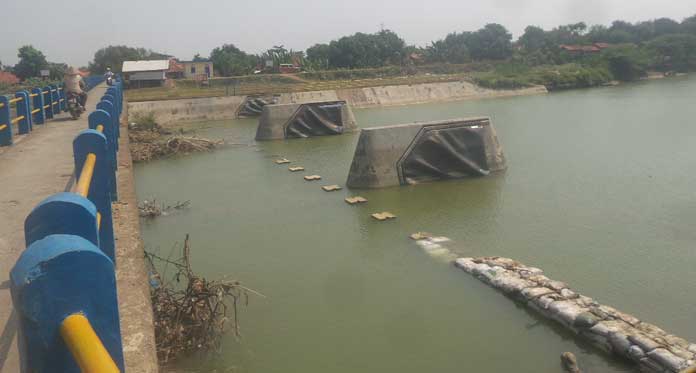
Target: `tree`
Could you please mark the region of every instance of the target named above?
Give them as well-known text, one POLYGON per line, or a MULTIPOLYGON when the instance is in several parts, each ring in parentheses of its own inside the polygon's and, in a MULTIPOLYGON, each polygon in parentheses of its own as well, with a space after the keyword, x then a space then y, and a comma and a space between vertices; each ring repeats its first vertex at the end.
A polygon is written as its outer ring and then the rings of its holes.
POLYGON ((89 63, 89 69, 92 73, 99 74, 103 74, 108 67, 115 72, 121 72, 122 66, 124 61, 137 60, 158 60, 169 59, 171 56, 143 48, 135 48, 122 45, 117 46, 108 46, 97 51, 94 56, 94 60, 89 63))
POLYGON ((623 81, 632 81, 646 75, 647 68, 650 63, 649 59, 639 48, 632 46, 624 46, 626 47, 612 48, 605 51, 603 56, 607 61, 609 70, 615 79, 623 81))
POLYGON ((488 59, 499 60, 509 58, 512 54, 512 36, 505 27, 499 24, 487 24, 485 27, 471 34, 467 38, 467 44, 471 57, 476 60, 488 59))
POLYGON ((223 46, 213 49, 210 55, 210 59, 213 63, 220 76, 226 76, 245 75, 250 73, 254 68, 256 66, 257 58, 242 51, 232 44, 224 44, 223 46))
POLYGON ((374 34, 357 33, 353 35, 344 37, 330 42, 328 53, 329 66, 335 68, 356 68, 379 67, 391 64, 400 64, 405 56, 405 42, 395 32, 388 30, 382 30, 374 34))
POLYGON ((18 76, 22 80, 33 77, 37 77, 40 75, 40 71, 48 68, 48 63, 44 54, 30 45, 19 47, 18 53, 19 61, 14 68, 14 74, 18 76))
POLYGON ((545 32, 542 28, 535 26, 527 26, 525 30, 524 34, 520 37, 518 41, 521 46, 527 51, 535 51, 540 49, 546 45, 547 38, 545 32))
POLYGON ((696 15, 694 15, 683 20, 681 24, 680 25, 683 33, 687 33, 696 35, 696 15))
POLYGON ((328 44, 315 44, 307 49, 306 52, 307 59, 311 68, 317 70, 328 69, 329 65, 329 52, 330 48, 328 44))
POLYGON ((684 34, 673 34, 671 35, 664 35, 651 41, 648 46, 657 56, 659 68, 668 71, 688 71, 696 68, 696 35, 684 34))
POLYGON ((467 45, 468 39, 471 34, 470 32, 464 32, 460 33, 454 32, 447 35, 444 39, 433 42, 426 49, 428 60, 432 62, 463 63, 470 62, 471 58, 467 45))

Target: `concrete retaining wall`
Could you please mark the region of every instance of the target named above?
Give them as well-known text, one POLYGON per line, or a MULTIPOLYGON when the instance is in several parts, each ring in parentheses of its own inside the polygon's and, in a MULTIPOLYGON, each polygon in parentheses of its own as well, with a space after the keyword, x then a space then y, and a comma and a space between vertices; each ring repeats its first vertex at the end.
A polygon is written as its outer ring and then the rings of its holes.
POLYGON ((567 284, 547 278, 540 269, 526 266, 511 259, 498 257, 484 257, 482 258, 460 258, 455 261, 456 266, 473 275, 482 281, 514 298, 519 300, 543 316, 558 323, 601 349, 637 364, 642 372, 666 372, 677 373, 696 364, 696 345, 666 332, 655 325, 644 322, 633 316, 597 302, 572 290, 567 284))
POLYGON ((425 130, 433 128, 483 127, 481 132, 484 141, 487 163, 491 172, 497 172, 505 169, 505 159, 494 129, 490 123, 490 118, 469 118, 440 121, 415 123, 362 129, 354 155, 347 181, 347 186, 354 188, 377 188, 406 184, 400 174, 400 167, 399 163, 420 134, 425 130))
MULTIPOLYGON (((415 104, 433 102, 450 101, 539 94, 549 93, 543 86, 514 90, 494 90, 481 87, 469 82, 459 81, 451 82, 386 86, 348 89, 284 93, 274 96, 279 104, 296 104, 327 101, 345 101, 352 107, 364 108, 369 107, 415 104)), ((128 104, 132 115, 152 112, 160 124, 183 121, 231 119, 236 118, 240 107, 245 100, 245 96, 230 96, 224 97, 137 102, 128 104)))
POLYGON ((215 120, 230 119, 236 118, 238 111, 246 96, 228 96, 226 97, 198 98, 192 99, 169 100, 127 103, 131 121, 139 115, 152 113, 159 124, 164 125, 171 123, 185 121, 215 120))
POLYGON ((354 107, 365 108, 363 107, 386 106, 416 104, 421 103, 451 101, 473 99, 516 96, 548 93, 545 87, 541 86, 515 90, 496 90, 484 88, 469 82, 460 81, 456 82, 430 83, 423 84, 386 86, 339 90, 335 92, 339 100, 344 100, 354 107))

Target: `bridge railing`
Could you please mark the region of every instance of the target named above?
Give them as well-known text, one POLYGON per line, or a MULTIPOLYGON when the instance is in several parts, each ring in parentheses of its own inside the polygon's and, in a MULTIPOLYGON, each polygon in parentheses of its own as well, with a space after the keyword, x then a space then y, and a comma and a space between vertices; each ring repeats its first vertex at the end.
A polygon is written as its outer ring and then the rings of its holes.
POLYGON ((122 109, 122 84, 118 82, 110 87, 88 119, 89 128, 80 132, 72 142, 76 181, 70 191, 52 195, 37 205, 25 220, 25 232, 26 248, 11 271, 10 278, 13 303, 19 315, 20 356, 26 371, 41 373, 48 372, 124 372, 124 365, 116 287, 114 237, 111 204, 117 198, 116 183, 116 162, 119 120, 122 109))
MULTIPOLYGON (((65 91, 62 85, 49 85, 44 87, 18 91, 11 98, 0 94, 0 146, 7 146, 12 145, 15 134, 20 135, 28 134, 34 130, 33 125, 42 125, 62 112, 68 111, 65 91)), ((85 84, 88 91, 105 79, 101 76, 85 77, 85 84)))

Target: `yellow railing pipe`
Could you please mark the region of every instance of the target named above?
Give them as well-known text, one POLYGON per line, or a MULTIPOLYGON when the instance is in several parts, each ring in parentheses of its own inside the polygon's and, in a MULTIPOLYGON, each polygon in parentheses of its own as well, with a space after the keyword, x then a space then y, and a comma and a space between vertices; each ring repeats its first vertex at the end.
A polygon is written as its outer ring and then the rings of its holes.
POLYGON ((114 361, 95 332, 88 320, 83 314, 73 314, 64 319, 60 327, 60 333, 64 341, 80 369, 82 373, 116 373, 120 372, 114 361))
POLYGON ((75 192, 83 197, 87 198, 93 175, 96 162, 96 155, 93 153, 89 153, 86 158, 84 163, 77 183, 75 192))
POLYGON ((41 111, 41 110, 42 109, 38 108, 33 110, 32 109, 31 114, 35 114, 41 111))
POLYGON ((33 93, 28 96, 32 98, 38 96, 38 94, 34 93, 33 93))
POLYGON ((4 107, 6 105, 4 103, 0 103, 0 108, 4 107))
POLYGON ((26 118, 25 117, 25 116, 22 115, 22 116, 17 117, 11 120, 11 124, 12 122, 13 124, 18 122, 26 118))
POLYGON ((100 132, 103 132, 104 126, 102 124, 98 124, 100 125, 97 125, 96 130, 100 132))
POLYGON ((0 124, 0 131, 5 130, 3 129, 7 128, 7 125, 6 124, 2 124, 1 126, 0 124))
POLYGON ((15 98, 11 99, 10 98, 9 103, 13 103, 22 101, 23 99, 23 97, 19 97, 15 98))

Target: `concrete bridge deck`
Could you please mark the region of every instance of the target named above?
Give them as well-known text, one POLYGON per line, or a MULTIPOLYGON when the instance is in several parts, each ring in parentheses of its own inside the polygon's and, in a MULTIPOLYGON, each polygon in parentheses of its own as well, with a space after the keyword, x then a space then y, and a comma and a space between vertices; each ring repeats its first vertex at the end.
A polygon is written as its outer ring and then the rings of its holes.
MULTIPOLYGON (((0 148, 0 373, 20 373, 20 364, 17 346, 17 316, 12 306, 9 284, 9 272, 25 248, 24 219, 39 202, 52 194, 64 191, 72 184, 73 162, 72 141, 79 132, 88 128, 87 115, 75 121, 69 119, 69 114, 64 113, 43 125, 36 125, 30 134, 17 138, 13 146, 0 148)), ((118 182, 120 200, 113 205, 117 251, 117 281, 122 335, 126 370, 132 372, 157 372, 157 367, 151 311, 138 224, 137 208, 126 129, 122 133, 120 142, 118 182)), ((103 84, 90 91, 86 114, 92 112, 106 88, 103 84)))

